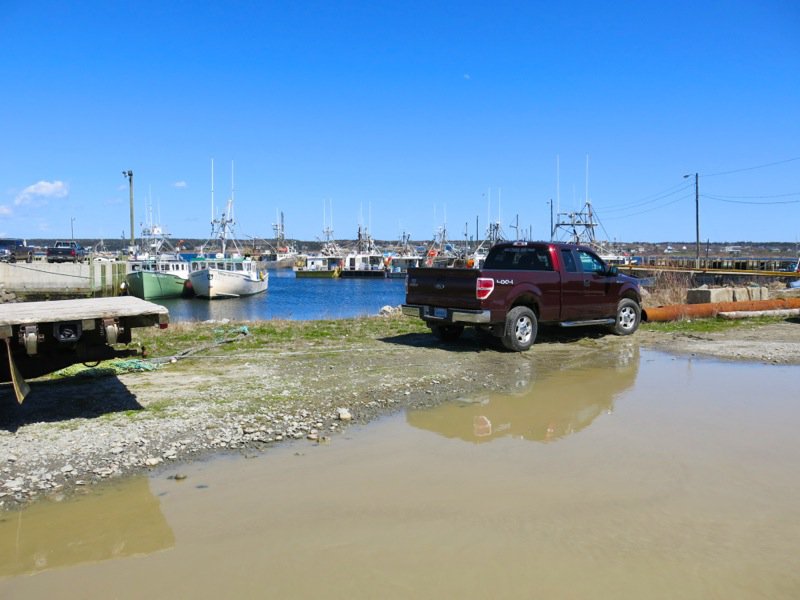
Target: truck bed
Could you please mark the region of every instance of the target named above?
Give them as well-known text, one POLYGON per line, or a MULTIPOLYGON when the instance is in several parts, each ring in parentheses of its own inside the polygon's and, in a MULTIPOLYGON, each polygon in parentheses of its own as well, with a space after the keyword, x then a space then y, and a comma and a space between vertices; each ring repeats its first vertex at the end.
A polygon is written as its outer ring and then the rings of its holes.
POLYGON ((480 308, 480 302, 475 295, 476 281, 480 273, 477 269, 457 268, 413 268, 408 270, 408 278, 406 304, 421 304, 435 306, 446 306, 454 308, 475 309, 480 308))
POLYGON ((168 308, 130 296, 119 297, 47 301, 4 304, 0 304, 0 339, 10 336, 10 329, 7 334, 3 331, 11 326, 35 323, 44 323, 103 318, 133 318, 137 327, 168 323, 168 308))

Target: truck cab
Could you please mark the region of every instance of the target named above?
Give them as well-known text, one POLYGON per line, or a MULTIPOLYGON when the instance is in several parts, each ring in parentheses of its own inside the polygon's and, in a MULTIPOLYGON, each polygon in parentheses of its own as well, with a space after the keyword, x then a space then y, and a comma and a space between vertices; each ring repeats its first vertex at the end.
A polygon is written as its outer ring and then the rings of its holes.
POLYGON ((0 262, 14 263, 17 262, 24 262, 31 263, 33 260, 33 248, 27 246, 25 240, 15 238, 0 239, 0 262))

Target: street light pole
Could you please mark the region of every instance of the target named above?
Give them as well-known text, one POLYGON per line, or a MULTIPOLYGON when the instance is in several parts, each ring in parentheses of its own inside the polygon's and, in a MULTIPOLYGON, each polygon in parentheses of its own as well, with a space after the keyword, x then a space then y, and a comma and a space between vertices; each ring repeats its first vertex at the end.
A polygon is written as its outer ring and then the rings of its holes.
POLYGON ((71 240, 74 241, 74 223, 75 217, 71 217, 70 222, 71 220, 71 240))
POLYGON ((134 202, 133 179, 133 170, 122 171, 122 172, 123 176, 127 178, 129 182, 130 211, 130 242, 131 250, 135 245, 134 222, 134 202))
MULTIPOLYGON (((700 235, 699 212, 699 173, 694 173, 695 183, 695 200, 696 234, 696 268, 700 269, 700 235)), ((688 179, 692 174, 688 174, 683 176, 688 179)))

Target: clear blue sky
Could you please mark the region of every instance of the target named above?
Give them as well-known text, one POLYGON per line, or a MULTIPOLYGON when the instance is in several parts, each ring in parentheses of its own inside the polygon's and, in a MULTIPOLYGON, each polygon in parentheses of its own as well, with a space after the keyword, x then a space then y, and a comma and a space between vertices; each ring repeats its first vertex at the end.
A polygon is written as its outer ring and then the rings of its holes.
POLYGON ((800 4, 794 0, 659 2, 466 2, 63 2, 0 0, 0 236, 67 237, 129 237, 128 186, 121 170, 134 170, 137 234, 150 196, 156 219, 177 237, 206 237, 210 230, 210 160, 214 158, 217 205, 230 195, 232 160, 235 164, 235 213, 239 237, 270 238, 278 210, 284 212, 288 237, 308 239, 322 237, 324 205, 331 203, 336 238, 354 238, 360 222, 378 239, 397 239, 403 231, 426 240, 446 221, 451 240, 499 218, 507 235, 515 218, 539 240, 549 237, 549 199, 559 196, 561 211, 580 209, 587 192, 611 241, 694 241, 694 180, 682 176, 700 172, 701 239, 715 241, 796 241, 800 236, 800 4))

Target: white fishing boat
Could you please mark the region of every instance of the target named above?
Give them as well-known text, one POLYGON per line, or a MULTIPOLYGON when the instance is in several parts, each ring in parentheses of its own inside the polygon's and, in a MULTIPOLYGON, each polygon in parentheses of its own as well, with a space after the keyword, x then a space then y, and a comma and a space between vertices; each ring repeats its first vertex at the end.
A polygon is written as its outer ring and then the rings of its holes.
MULTIPOLYGON (((344 251, 338 246, 333 238, 333 231, 332 226, 325 226, 323 230, 325 240, 320 251, 316 253, 305 255, 296 264, 294 268, 294 273, 297 278, 335 278, 339 277, 344 260, 344 251)), ((325 217, 322 218, 324 223, 325 217)))
POLYGON ((341 270, 340 277, 358 277, 381 278, 385 277, 387 265, 385 256, 377 247, 374 241, 367 231, 359 225, 357 243, 355 250, 347 254, 344 258, 343 266, 341 270))
POLYGON ((197 297, 209 299, 222 298, 233 298, 252 295, 264 292, 268 289, 268 271, 261 266, 260 262, 236 253, 230 254, 217 253, 213 256, 198 256, 190 261, 191 269, 189 277, 194 292, 197 297))
POLYGON ((209 299, 222 298, 233 298, 252 295, 264 292, 268 289, 268 273, 261 261, 254 260, 251 256, 243 256, 238 248, 233 231, 233 190, 227 204, 226 212, 221 215, 220 219, 214 219, 213 184, 213 160, 212 163, 212 237, 201 249, 201 253, 190 261, 189 280, 197 297, 209 299), (221 251, 213 253, 206 253, 206 246, 216 242, 220 245, 221 251), (234 248, 229 251, 228 242, 234 248))
POLYGON ((409 268, 413 268, 420 267, 424 261, 424 256, 415 249, 410 243, 410 235, 403 232, 400 242, 395 250, 386 253, 384 260, 386 267, 386 278, 405 278, 409 268))

